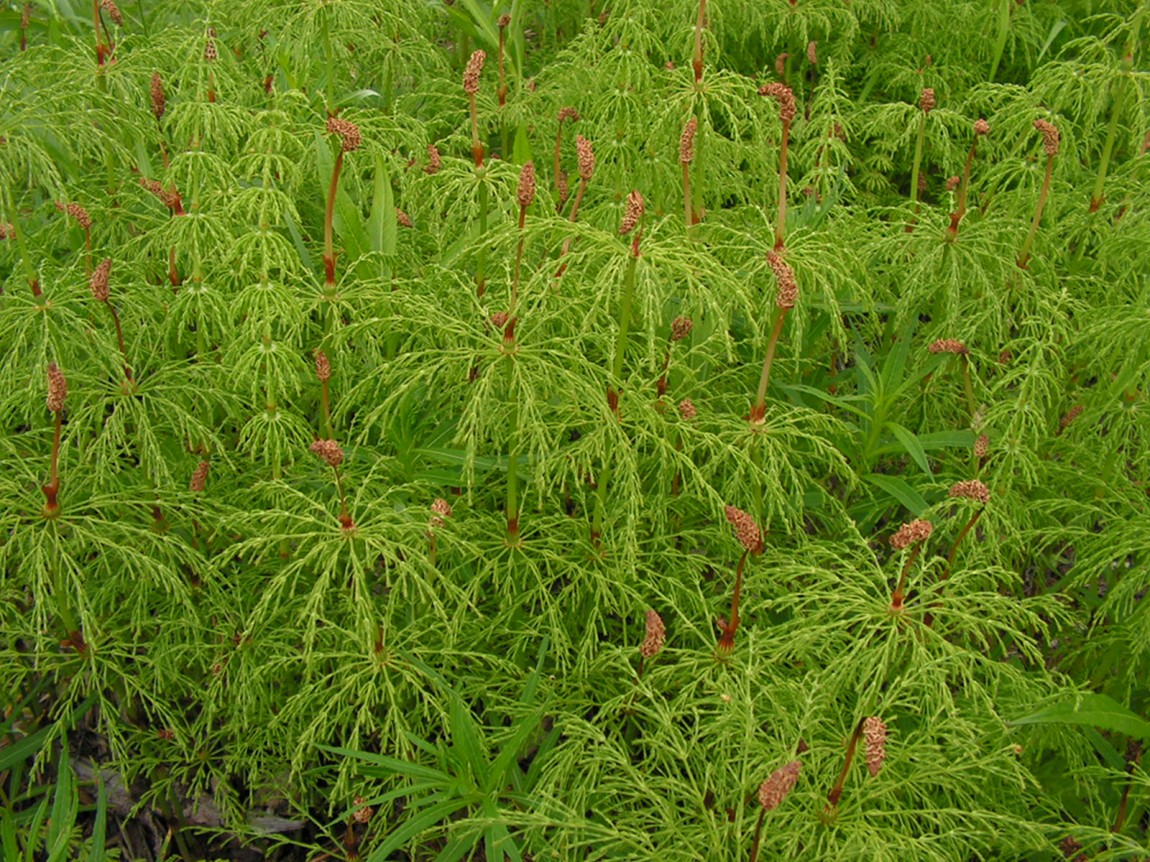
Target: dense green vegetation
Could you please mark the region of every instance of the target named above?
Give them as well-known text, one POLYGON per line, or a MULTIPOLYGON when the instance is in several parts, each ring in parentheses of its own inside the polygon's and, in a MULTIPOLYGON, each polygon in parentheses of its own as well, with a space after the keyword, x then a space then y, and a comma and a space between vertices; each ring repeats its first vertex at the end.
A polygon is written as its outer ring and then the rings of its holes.
POLYGON ((481 0, 38 1, 0 11, 0 857, 7 859, 176 859, 559 860, 1101 860, 1150 858, 1150 788, 1141 748, 1150 738, 1150 126, 1145 3, 1083 0, 564 0, 486 4, 481 0))

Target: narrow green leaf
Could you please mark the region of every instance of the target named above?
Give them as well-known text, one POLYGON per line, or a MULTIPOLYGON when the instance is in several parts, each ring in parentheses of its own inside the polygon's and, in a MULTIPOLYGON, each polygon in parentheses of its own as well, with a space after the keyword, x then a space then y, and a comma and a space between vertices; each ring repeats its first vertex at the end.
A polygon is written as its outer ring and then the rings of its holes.
POLYGON ((286 225, 301 262, 307 270, 314 270, 314 265, 312 259, 304 241, 300 230, 294 219, 289 211, 285 211, 285 217, 286 225))
POLYGON ((1067 25, 1067 19, 1061 19, 1053 24, 1043 45, 1035 61, 1040 63, 1054 41, 1061 32, 1067 25))
POLYGON ((517 128, 512 150, 512 157, 515 164, 522 165, 533 159, 529 136, 527 130, 527 124, 524 122, 519 122, 517 128))
POLYGON ((97 798, 95 818, 91 839, 91 846, 89 858, 89 862, 103 862, 106 858, 106 850, 105 846, 107 814, 107 792, 103 777, 102 771, 97 769, 97 798))
POLYGON ((1027 716, 1008 722, 1013 726, 1054 723, 1090 726, 1150 741, 1150 723, 1107 695, 1088 693, 1077 693, 1027 716))
POLYGON ((0 809, 0 849, 4 860, 18 860, 18 853, 16 838, 16 829, 12 814, 6 806, 0 809))
POLYGON ((887 421, 884 427, 893 433, 903 448, 926 474, 933 475, 925 452, 917 437, 908 429, 898 423, 891 421, 887 421))
POLYGON ((511 781, 507 774, 512 767, 518 768, 518 756, 525 743, 538 728, 542 717, 541 713, 535 712, 519 718, 519 723, 511 736, 504 741, 499 754, 488 771, 484 788, 486 793, 493 793, 511 781))
POLYGON ((384 862, 391 854, 411 841, 423 832, 441 822, 445 822, 457 811, 466 807, 466 802, 459 799, 449 799, 422 811, 419 815, 407 821, 390 833, 386 841, 376 848, 368 858, 368 862, 384 862))
POLYGON ((470 852, 474 852, 479 836, 478 832, 468 831, 453 836, 448 843, 437 856, 435 862, 457 862, 470 852))
POLYGON ((886 355, 882 368, 882 390, 885 394, 892 395, 902 386, 911 344, 911 339, 908 332, 904 331, 896 339, 894 344, 886 355))
POLYGON ((377 154, 375 160, 374 185, 371 213, 368 227, 370 246, 373 251, 390 257, 395 254, 396 248, 397 225, 394 200, 389 173, 382 154, 377 154))
POLYGON ((6 771, 36 754, 43 746, 50 733, 55 729, 52 725, 47 725, 28 736, 11 745, 0 748, 0 772, 6 771))
POLYGON ((968 449, 973 446, 975 436, 973 431, 966 429, 964 430, 953 430, 916 435, 921 448, 928 451, 932 450, 950 448, 968 449))
POLYGON ((78 811, 79 802, 75 784, 75 776, 70 761, 66 737, 62 737, 60 754, 57 769, 56 788, 47 832, 48 862, 61 862, 69 851, 69 842, 78 811))
POLYGON ((862 478, 884 491, 900 503, 918 518, 929 506, 921 495, 910 486, 905 480, 900 477, 871 473, 863 476, 862 478))
MULTIPOLYGON (((797 392, 804 393, 863 418, 869 417, 869 412, 860 407, 850 403, 851 398, 833 395, 820 389, 803 384, 794 384, 780 387, 786 392, 797 392)), ((858 400, 856 396, 853 400, 858 400)))
POLYGON ((481 36, 486 43, 490 52, 498 49, 498 32, 495 24, 493 12, 480 4, 475 0, 462 0, 462 4, 471 17, 476 30, 476 34, 481 36))
POLYGON ((26 833, 29 837, 25 846, 25 862, 32 862, 36 857, 41 829, 48 814, 50 800, 46 793, 31 818, 31 824, 26 833))
POLYGON ((413 779, 420 779, 431 781, 449 782, 452 778, 445 772, 429 767, 385 755, 370 753, 323 745, 316 745, 322 750, 342 756, 356 759, 381 769, 361 769, 362 774, 383 777, 400 775, 413 779))
POLYGON ((472 771, 472 775, 479 781, 483 781, 486 773, 486 755, 478 726, 470 709, 455 692, 451 691, 450 721, 453 747, 460 752, 472 771))

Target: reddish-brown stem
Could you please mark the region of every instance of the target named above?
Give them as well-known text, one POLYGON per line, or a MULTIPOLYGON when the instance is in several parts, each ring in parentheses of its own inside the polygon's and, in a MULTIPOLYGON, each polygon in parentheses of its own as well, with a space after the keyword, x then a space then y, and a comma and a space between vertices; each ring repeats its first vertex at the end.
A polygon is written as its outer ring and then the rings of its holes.
POLYGON ((951 214, 951 222, 948 229, 952 236, 957 235, 959 224, 966 213, 966 205, 970 173, 977 146, 977 134, 968 153, 962 180, 959 189, 956 211, 951 214))
POLYGON ((772 331, 768 345, 767 352, 764 362, 754 404, 749 417, 749 421, 756 424, 763 422, 765 417, 765 402, 770 373, 777 344, 788 309, 783 308, 780 312, 772 331))
POLYGON ((859 719, 849 741, 842 769, 833 787, 828 793, 828 808, 834 809, 840 800, 848 773, 854 758, 858 742, 862 734, 864 719, 859 719))
POLYGON ((162 126, 159 118, 157 116, 156 123, 157 121, 157 126, 160 132, 160 148, 164 167, 166 171, 169 166, 169 159, 164 140, 162 126))
POLYGON ((554 151, 554 158, 553 173, 556 190, 556 195, 559 200, 558 205, 561 211, 563 203, 561 193, 561 156, 562 134, 562 123, 560 123, 557 132, 554 151))
POLYGON ((667 387, 667 376, 671 354, 670 346, 668 347, 662 368, 661 375, 657 383, 657 396, 661 399, 665 395, 667 387))
POLYGON ((697 83, 701 81, 703 76, 703 53, 702 32, 705 25, 705 20, 706 0, 700 0, 695 30, 694 52, 693 63, 694 80, 697 83))
POLYGON ((168 277, 174 294, 178 291, 181 281, 176 265, 176 258, 175 247, 169 249, 169 266, 168 277))
MULTIPOLYGON (((497 93, 499 107, 504 107, 506 103, 507 86, 505 76, 504 55, 505 47, 504 32, 505 28, 501 26, 498 31, 498 59, 499 85, 497 93)), ((502 157, 506 157, 505 153, 502 157)))
MULTIPOLYGON (((939 578, 940 582, 947 580, 951 571, 953 563, 958 547, 961 542, 974 526, 984 510, 980 508, 971 517, 960 532, 953 545, 948 555, 946 565, 942 573, 939 578)), ((933 626, 934 616, 929 610, 924 617, 924 623, 928 628, 933 626)), ((937 607, 937 602, 932 606, 937 607)))
POLYGON ((118 343, 122 358, 124 371, 126 380, 130 385, 134 386, 135 382, 132 370, 128 362, 122 330, 121 323, 117 312, 110 302, 105 302, 114 322, 118 343))
POLYGON ((766 812, 765 808, 760 807, 759 814, 755 829, 754 837, 749 858, 750 862, 757 862, 760 848, 760 844, 762 829, 764 824, 766 812))
POLYGON ((985 509, 979 508, 971 517, 967 522, 956 539, 948 555, 945 569, 941 575, 939 580, 946 580, 949 576, 958 547, 961 542, 974 526, 985 509))
POLYGON ((93 0, 92 6, 93 14, 93 22, 96 39, 96 52, 97 66, 102 67, 105 62, 106 52, 107 48, 104 42, 103 35, 104 28, 100 14, 99 0, 93 0))
POLYGON ((514 320, 516 312, 521 265, 524 249, 525 238, 523 233, 525 225, 525 219, 527 207, 521 205, 519 211, 519 218, 518 223, 519 235, 516 260, 514 270, 513 281, 507 314, 510 320, 514 320))
POLYGON ((1018 267, 1022 269, 1027 269, 1030 256, 1029 251, 1038 229, 1044 207, 1049 191, 1052 175, 1054 156, 1048 155, 1045 175, 1032 224, 1016 262, 1018 267))
POLYGON ((59 488, 58 461, 62 432, 62 411, 55 411, 54 435, 51 453, 49 482, 41 488, 46 498, 46 502, 42 513, 45 518, 52 519, 59 515, 58 494, 59 488))
POLYGON ((325 434, 325 439, 333 439, 330 416, 329 385, 329 381, 325 379, 321 381, 321 401, 325 434))
POLYGON ((892 610, 900 610, 903 606, 905 595, 904 591, 905 587, 906 579, 910 569, 920 553, 922 546, 922 542, 916 544, 907 559, 901 572, 897 587, 892 594, 891 606, 892 610))
MULTIPOLYGON (((1122 792, 1114 824, 1110 827, 1110 832, 1115 834, 1121 831, 1127 816, 1128 802, 1132 781, 1128 778, 1122 792)), ((1126 775, 1132 776, 1135 768, 1141 758, 1141 744, 1132 741, 1127 750, 1126 775)))
POLYGON ((480 168, 483 166, 484 150, 479 138, 476 97, 474 93, 469 93, 469 101, 472 136, 472 151, 474 163, 476 168, 480 168))
MULTIPOLYGON (((574 223, 576 220, 580 204, 588 182, 582 177, 573 202, 569 221, 574 223)), ((565 241, 559 256, 560 260, 567 254, 573 241, 573 237, 569 236, 565 241)), ((566 267, 566 263, 562 263, 555 275, 556 278, 561 277, 565 271, 566 267)))
POLYGON ((689 227, 698 223, 692 204, 691 197, 689 171, 689 163, 684 162, 682 165, 682 174, 684 205, 684 218, 685 224, 689 227))
POLYGON ((787 162, 788 156, 790 120, 785 118, 782 127, 782 134, 780 150, 779 173, 778 206, 774 249, 778 251, 784 247, 786 211, 787 162))
POLYGON ((717 646, 717 650, 720 656, 727 656, 733 650, 735 634, 740 621, 738 611, 745 567, 749 552, 744 550, 737 567, 736 580, 732 596, 731 610, 728 620, 720 623, 722 630, 717 646))
POLYGON ((342 146, 335 159, 328 195, 325 213, 325 249, 323 257, 325 269, 325 290, 330 293, 334 290, 335 280, 335 259, 333 243, 333 221, 335 200, 338 188, 338 182, 343 160, 343 151, 342 146))
POLYGON ((216 93, 214 83, 214 73, 210 66, 208 72, 208 99, 209 103, 216 103, 216 93))
POLYGON ((339 467, 336 466, 332 468, 335 475, 337 490, 340 500, 340 510, 339 521, 343 530, 351 530, 354 526, 354 521, 350 516, 342 481, 341 473, 339 467))

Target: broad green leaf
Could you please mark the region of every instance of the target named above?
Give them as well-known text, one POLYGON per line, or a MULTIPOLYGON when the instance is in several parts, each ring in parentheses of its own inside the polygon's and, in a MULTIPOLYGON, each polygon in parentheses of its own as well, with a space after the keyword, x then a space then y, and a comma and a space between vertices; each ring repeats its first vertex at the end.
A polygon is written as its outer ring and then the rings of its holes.
POLYGON ((1009 722, 1012 726, 1055 723, 1090 726, 1150 741, 1150 723, 1107 695, 1088 693, 1078 693, 1069 696, 1028 716, 1009 722))
POLYGON ((871 473, 864 475, 863 479, 880 488, 904 506, 914 515, 918 517, 929 507, 923 497, 902 478, 888 475, 871 473))

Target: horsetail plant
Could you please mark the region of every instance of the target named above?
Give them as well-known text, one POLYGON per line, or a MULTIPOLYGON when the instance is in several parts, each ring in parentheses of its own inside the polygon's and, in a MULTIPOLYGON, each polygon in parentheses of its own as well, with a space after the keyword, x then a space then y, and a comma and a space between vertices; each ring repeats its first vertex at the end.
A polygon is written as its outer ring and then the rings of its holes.
POLYGON ((638 680, 642 678, 646 663, 651 661, 663 649, 665 642, 665 625, 660 615, 654 609, 648 609, 645 613, 645 636, 639 648, 640 657, 637 675, 638 680))
MULTIPOLYGON (((580 182, 573 201, 569 219, 572 224, 577 220, 579 208, 589 181, 594 172, 595 166, 595 157, 591 143, 581 135, 576 135, 577 164, 580 182)), ((559 255, 561 264, 555 275, 556 279, 561 277, 567 268, 567 264, 563 259, 569 251, 573 240, 573 236, 568 236, 563 245, 559 255)))
POLYGON ((893 549, 900 551, 911 549, 903 564, 898 582, 892 594, 890 609, 893 613, 900 613, 904 609, 905 591, 907 576, 926 541, 932 533, 934 524, 924 519, 917 519, 903 524, 889 540, 893 549))
POLYGON ((484 164, 484 147, 479 136, 477 97, 481 75, 486 59, 486 53, 482 50, 475 50, 467 62, 462 81, 462 88, 468 97, 472 140, 472 155, 478 188, 479 223, 478 230, 480 243, 476 253, 476 268, 475 281, 477 298, 482 298, 486 290, 486 242, 489 199, 489 195, 484 164))
POLYGON ((120 318, 115 308, 110 301, 110 283, 111 259, 104 259, 93 271, 90 280, 90 290, 95 300, 103 304, 108 310, 112 318, 116 333, 119 350, 122 358, 125 381, 130 390, 135 388, 135 381, 126 350, 120 318))
POLYGON ((947 557, 945 568, 940 576, 940 580, 944 580, 949 577, 958 548, 963 539, 969 534, 983 513, 990 499, 990 493, 988 487, 982 482, 976 479, 959 481, 952 485, 948 491, 948 496, 953 499, 966 499, 980 504, 964 525, 955 540, 947 557))
MULTIPOLYGON (((629 256, 625 267, 614 352, 606 388, 606 399, 608 407, 618 421, 620 417, 620 395, 634 294, 636 268, 640 254, 640 243, 645 205, 641 192, 633 189, 628 196, 619 232, 624 237, 633 233, 629 256)), ((593 542, 597 543, 601 535, 608 491, 613 473, 614 465, 610 452, 601 469, 597 485, 596 502, 592 518, 591 535, 593 542)))
POLYGON ((555 184, 558 211, 561 212, 569 196, 569 190, 566 173, 562 169, 561 155, 562 151, 563 127, 565 121, 576 122, 579 118, 578 110, 571 106, 565 106, 557 112, 557 126, 553 160, 553 180, 555 184))
POLYGON ((316 375, 321 387, 321 411, 324 436, 329 439, 333 436, 332 432, 329 385, 332 371, 330 362, 326 354, 321 350, 317 349, 314 354, 316 375))
POLYGON ((878 776, 886 757, 885 745, 887 736, 887 729, 885 724, 877 715, 859 719, 848 742, 843 765, 837 778, 827 796, 827 803, 821 815, 825 821, 832 822, 837 816, 837 809, 860 739, 864 739, 865 753, 865 760, 869 774, 873 777, 878 776))
POLYGON ((91 234, 92 220, 87 210, 79 204, 74 202, 64 204, 56 201, 55 207, 73 218, 83 231, 85 242, 85 262, 86 272, 90 275, 92 271, 91 256, 91 234))
POLYGON ((684 223, 688 230, 700 221, 694 209, 691 195, 690 172, 691 163, 694 157, 694 143, 698 125, 697 119, 692 117, 684 127, 679 144, 679 161, 682 171, 682 176, 684 207, 684 223))
POLYGON ((310 450, 329 466, 333 472, 340 504, 340 512, 338 518, 341 528, 345 533, 349 533, 355 529, 355 524, 350 515, 344 490, 340 468, 344 459, 344 451, 334 439, 317 439, 310 445, 310 450))
POLYGON ((55 362, 50 362, 47 367, 47 378, 48 382, 47 405, 48 409, 53 415, 54 430, 50 461, 49 481, 41 488, 45 501, 42 512, 44 519, 53 520, 59 516, 60 510, 58 499, 60 484, 58 466, 62 434, 63 414, 68 391, 66 378, 55 362))
POLYGON ((695 84, 697 88, 702 82, 704 66, 703 30, 706 25, 706 0, 700 0, 694 30, 694 49, 692 63, 695 84))
POLYGON ((518 229, 519 233, 513 279, 508 308, 504 325, 501 351, 507 360, 507 397, 510 409, 510 436, 507 467, 507 496, 505 509, 508 546, 517 547, 520 540, 519 509, 519 451, 521 439, 519 393, 516 381, 516 348, 515 335, 521 266, 524 249, 526 214, 534 199, 536 191, 536 183, 534 163, 529 161, 521 168, 517 190, 517 201, 519 205, 518 229))
POLYGON ((761 425, 765 420, 766 397, 770 374, 777 345, 787 313, 794 307, 798 294, 797 282, 793 271, 780 254, 773 250, 767 253, 767 261, 775 276, 777 284, 776 303, 777 315, 769 339, 756 394, 748 419, 752 425, 761 425))
POLYGON ((912 216, 906 227, 907 232, 913 231, 918 219, 919 207, 919 194, 924 190, 920 187, 925 176, 920 173, 924 146, 927 117, 937 104, 937 98, 933 88, 925 88, 921 91, 919 103, 920 112, 913 159, 910 186, 910 201, 912 208, 912 216))
POLYGON ((958 187, 958 196, 956 210, 951 213, 948 231, 952 237, 957 236, 960 223, 965 215, 972 163, 975 155, 979 137, 989 135, 989 125, 984 118, 979 118, 973 125, 974 137, 966 161, 963 174, 958 187))
POLYGON ((717 658, 724 659, 728 658, 733 650, 735 637, 740 621, 738 612, 743 584, 745 567, 749 556, 756 556, 762 553, 764 549, 761 530, 751 514, 728 504, 725 508, 725 518, 734 529, 736 539, 744 549, 736 568, 736 576, 728 618, 718 620, 720 635, 716 649, 717 658))
POLYGON ((446 499, 436 498, 430 506, 431 514, 428 521, 427 532, 429 543, 428 561, 433 568, 436 564, 437 550, 437 531, 446 526, 446 520, 452 517, 453 511, 451 506, 446 499))
POLYGON ((929 345, 928 350, 931 354, 939 355, 946 354, 957 356, 961 364, 963 383, 968 409, 973 423, 977 411, 977 406, 974 394, 969 361, 969 349, 963 342, 956 339, 945 338, 936 340, 929 345))
POLYGON ((345 154, 356 150, 362 145, 362 137, 358 126, 345 119, 335 116, 329 116, 326 125, 327 132, 339 138, 339 147, 336 154, 329 186, 324 221, 324 253, 323 257, 325 273, 324 293, 329 300, 334 298, 336 279, 336 261, 333 237, 333 226, 335 202, 339 186, 339 180, 345 154))
POLYGON ((667 377, 671 359, 672 348, 674 344, 687 338, 693 329, 693 322, 691 318, 686 316, 678 316, 672 322, 666 350, 659 380, 657 382, 657 396, 659 400, 656 404, 662 404, 662 399, 667 389, 667 377))
POLYGON ((760 851, 762 832, 767 812, 777 809, 790 794, 796 785, 802 766, 801 760, 794 760, 777 769, 761 784, 757 795, 760 807, 749 858, 750 862, 757 862, 760 851))
POLYGON ((791 124, 797 113, 796 103, 793 90, 784 83, 773 82, 762 86, 758 91, 761 96, 774 98, 779 103, 779 116, 782 126, 779 148, 778 177, 778 197, 774 249, 779 252, 785 245, 787 201, 786 197, 788 156, 791 124))
POLYGON ((1048 859, 1062 852, 1138 860, 1147 854, 1145 766, 1121 747, 1146 718, 1149 428, 1145 273, 1129 264, 1150 242, 1143 107, 1150 97, 1136 4, 981 4, 677 3, 546 3, 309 2, 141 3, 120 7, 16 2, 0 16, 0 334, 0 706, 0 857, 95 859, 168 844, 186 859, 262 853, 272 858, 708 859, 1048 859), (1065 141, 1046 191, 1034 117, 1059 124, 1065 141), (973 36, 1013 16, 1002 50, 973 36), (1042 235, 1022 244, 1040 197, 1042 235))
POLYGON ((1060 136, 1057 127, 1048 121, 1040 118, 1034 121, 1033 125, 1042 135, 1043 149, 1047 156, 1044 176, 1031 226, 1016 260, 1017 266, 1021 269, 1027 270, 1030 258, 1030 249, 1037 232, 1048 195, 1052 178, 1054 159, 1059 150, 1060 136))

